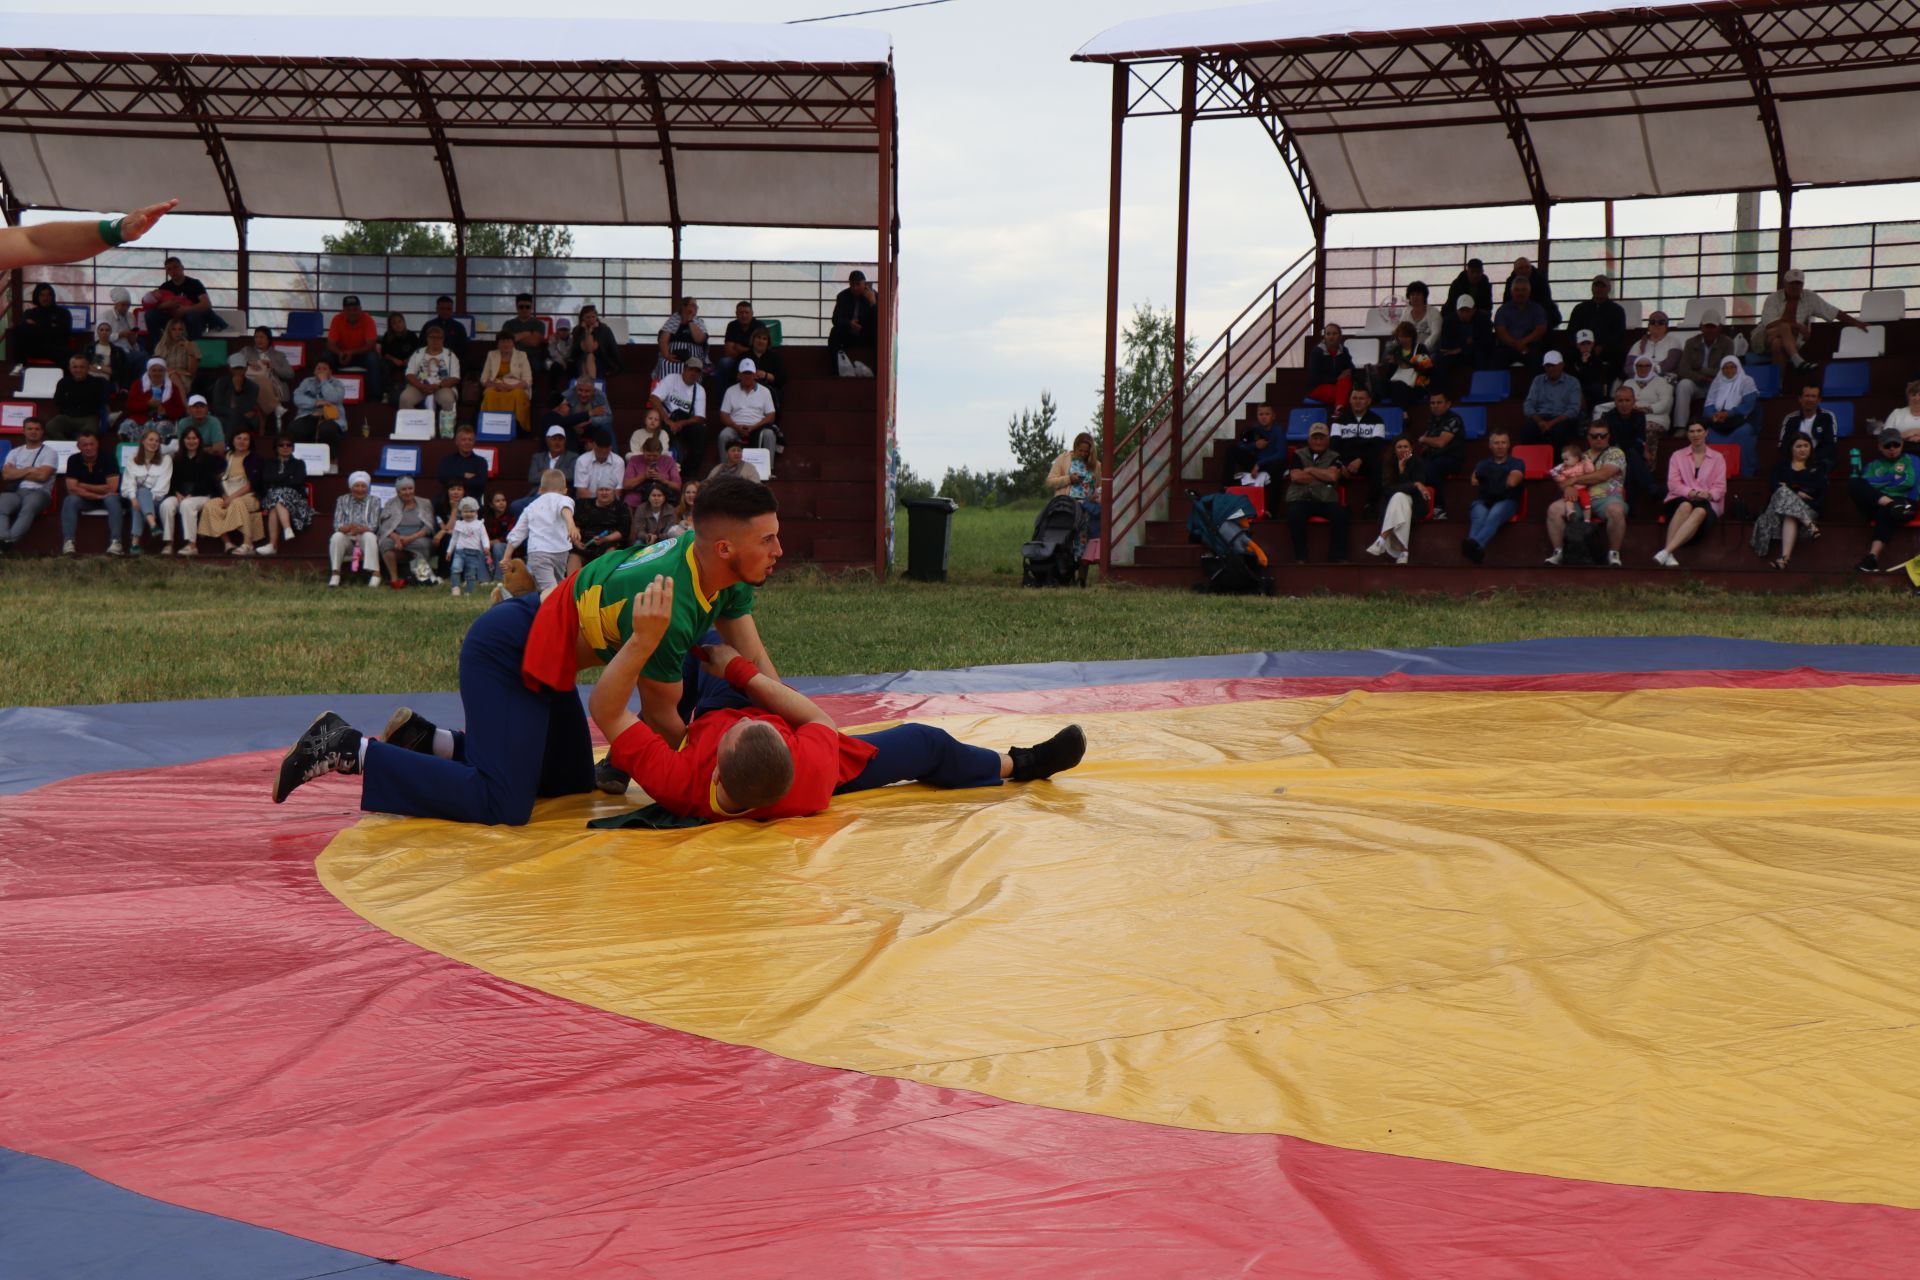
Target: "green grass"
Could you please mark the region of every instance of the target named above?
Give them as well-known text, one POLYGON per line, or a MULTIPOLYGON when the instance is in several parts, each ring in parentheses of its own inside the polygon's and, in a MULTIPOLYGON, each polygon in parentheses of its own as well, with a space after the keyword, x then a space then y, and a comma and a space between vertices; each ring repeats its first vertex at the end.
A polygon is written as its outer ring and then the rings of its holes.
MULTIPOLYGON (((1738 595, 1696 586, 1575 589, 1454 599, 1405 596, 1218 599, 1114 586, 1032 593, 1018 588, 1018 545, 1028 537, 1036 504, 957 513, 948 584, 830 580, 805 571, 781 575, 761 595, 757 615, 771 651, 786 674, 842 674, 1013 662, 1171 657, 1261 650, 1417 647, 1561 636, 1704 634, 1808 643, 1909 643, 1914 637, 1914 601, 1900 593, 1844 590, 1780 597, 1738 595)), ((17 560, 0 563, 0 648, 10 680, 7 698, 20 705, 138 701, 306 692, 405 692, 455 688, 458 644, 480 603, 434 590, 325 589, 321 578, 249 565, 184 563, 149 557, 133 562, 17 560)))

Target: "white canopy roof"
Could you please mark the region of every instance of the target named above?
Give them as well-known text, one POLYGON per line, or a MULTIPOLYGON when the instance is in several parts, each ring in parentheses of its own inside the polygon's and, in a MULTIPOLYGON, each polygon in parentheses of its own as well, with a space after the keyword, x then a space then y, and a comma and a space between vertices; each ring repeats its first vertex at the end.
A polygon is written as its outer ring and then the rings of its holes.
MULTIPOLYGON (((1201 118, 1257 117, 1267 122, 1310 200, 1327 212, 1483 206, 1898 181, 1920 179, 1920 134, 1899 124, 1920 115, 1920 0, 1836 3, 1831 0, 1701 0, 1582 8, 1549 0, 1490 0, 1470 8, 1399 0, 1363 0, 1343 6, 1270 3, 1127 22, 1085 44, 1077 59, 1127 63, 1199 55, 1201 118), (1456 14, 1471 24, 1435 25, 1456 14)), ((1130 94, 1134 114, 1167 114, 1171 93, 1130 94)))
POLYGON ((153 14, 91 16, 11 15, 0 30, 0 181, 26 207, 119 209, 148 196, 179 196, 184 212, 263 216, 425 220, 867 228, 876 225, 881 151, 892 148, 890 40, 884 33, 838 27, 550 19, 506 23, 394 16, 373 24, 300 16, 203 17, 153 14))

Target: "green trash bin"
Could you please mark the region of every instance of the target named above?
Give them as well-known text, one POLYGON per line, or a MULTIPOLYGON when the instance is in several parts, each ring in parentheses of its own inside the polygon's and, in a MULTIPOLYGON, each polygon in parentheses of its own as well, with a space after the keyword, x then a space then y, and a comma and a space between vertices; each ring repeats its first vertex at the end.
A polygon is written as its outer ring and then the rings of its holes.
POLYGON ((958 505, 947 497, 924 498, 904 501, 908 514, 908 548, 906 577, 917 581, 943 582, 947 576, 953 514, 958 505))

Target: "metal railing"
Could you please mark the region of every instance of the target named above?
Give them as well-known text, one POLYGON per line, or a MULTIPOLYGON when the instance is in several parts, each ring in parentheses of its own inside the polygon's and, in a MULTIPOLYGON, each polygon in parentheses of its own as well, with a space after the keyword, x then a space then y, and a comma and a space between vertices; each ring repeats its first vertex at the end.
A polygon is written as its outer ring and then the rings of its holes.
MULTIPOLYGON (((42 280, 53 285, 63 303, 89 306, 96 318, 111 306, 111 289, 125 286, 136 303, 163 280, 166 256, 180 256, 186 273, 202 281, 233 332, 262 323, 279 330, 290 311, 319 311, 331 318, 344 294, 358 294, 365 308, 383 319, 390 310, 404 313, 414 327, 433 312, 436 297, 456 295, 453 258, 251 252, 248 299, 237 307, 238 255, 234 252, 141 246, 112 250, 84 263, 26 270, 27 293, 42 280)), ((532 293, 537 314, 570 317, 589 302, 631 341, 647 342, 675 308, 671 293, 671 262, 662 259, 528 258, 467 258, 465 310, 484 334, 513 315, 515 294, 532 293)), ((682 262, 682 290, 701 302, 701 312, 716 340, 740 301, 752 301, 758 319, 781 321, 783 343, 825 344, 835 297, 854 268, 875 276, 871 262, 688 260, 682 262)))
POLYGON ((1248 402, 1255 398, 1278 366, 1300 360, 1312 318, 1313 274, 1310 253, 1302 255, 1275 277, 1207 347, 1195 355, 1185 382, 1181 419, 1176 419, 1171 388, 1116 439, 1111 511, 1104 521, 1106 563, 1130 563, 1149 520, 1165 518, 1174 489, 1173 458, 1177 446, 1182 481, 1202 476, 1208 444, 1231 432, 1248 402))

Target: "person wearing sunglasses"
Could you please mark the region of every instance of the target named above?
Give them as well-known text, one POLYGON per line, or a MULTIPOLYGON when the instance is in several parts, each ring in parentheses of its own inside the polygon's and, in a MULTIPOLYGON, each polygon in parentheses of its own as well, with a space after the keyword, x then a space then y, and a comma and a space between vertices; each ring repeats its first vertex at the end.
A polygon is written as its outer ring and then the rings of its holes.
POLYGON ((543 377, 549 361, 549 349, 546 325, 535 316, 534 299, 529 293, 516 295, 514 316, 500 325, 497 332, 500 337, 512 337, 515 351, 525 356, 532 377, 543 377))
MULTIPOLYGON (((1593 465, 1593 470, 1574 477, 1571 483, 1588 488, 1591 502, 1589 513, 1591 522, 1605 525, 1609 549, 1607 563, 1609 567, 1622 568, 1620 551, 1624 541, 1629 506, 1625 493, 1627 461, 1624 451, 1612 443, 1610 429, 1603 424, 1595 423, 1588 427, 1586 457, 1593 465)), ((1570 519, 1566 502, 1556 502, 1548 511, 1547 524, 1552 551, 1546 562, 1556 567, 1563 562, 1565 540, 1570 519)))
POLYGON ((1848 494, 1872 528, 1870 547, 1856 567, 1862 573, 1879 571, 1878 558, 1898 529, 1906 525, 1920 507, 1920 470, 1914 457, 1906 453, 1900 428, 1870 422, 1875 432, 1878 456, 1865 464, 1860 474, 1848 479, 1848 494))

